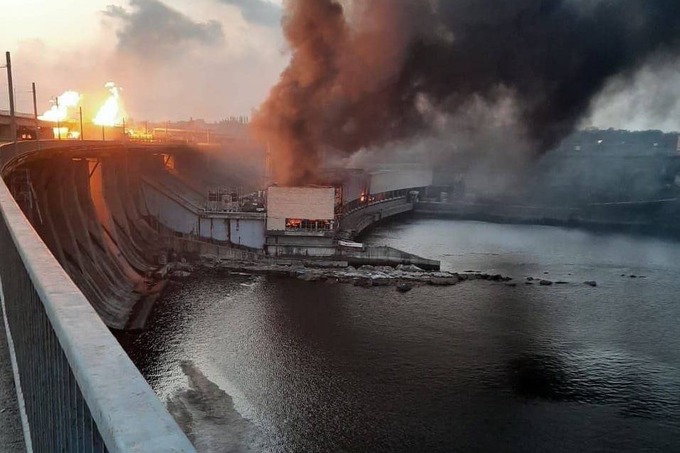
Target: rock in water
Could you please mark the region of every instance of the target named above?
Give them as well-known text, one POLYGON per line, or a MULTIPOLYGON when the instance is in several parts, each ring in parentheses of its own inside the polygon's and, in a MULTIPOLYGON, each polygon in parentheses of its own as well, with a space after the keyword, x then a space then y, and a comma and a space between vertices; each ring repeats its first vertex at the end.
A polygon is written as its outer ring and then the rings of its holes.
POLYGON ((403 293, 410 291, 413 287, 411 284, 405 283, 399 283, 396 287, 397 291, 403 293))

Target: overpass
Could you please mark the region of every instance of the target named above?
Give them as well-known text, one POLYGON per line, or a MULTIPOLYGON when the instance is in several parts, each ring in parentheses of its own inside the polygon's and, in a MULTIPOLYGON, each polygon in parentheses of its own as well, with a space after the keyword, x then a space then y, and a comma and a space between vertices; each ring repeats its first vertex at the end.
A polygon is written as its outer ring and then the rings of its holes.
MULTIPOLYGON (((22 211, 4 181, 0 181, 0 291, 4 322, 27 451, 158 452, 194 452, 194 448, 117 342, 95 309, 47 247, 22 211)), ((60 159, 81 162, 85 151, 103 158, 121 144, 111 143, 35 142, 0 145, 0 168, 4 177, 31 159, 38 153, 49 152, 60 159)), ((146 145, 136 150, 152 153, 160 151, 146 145)))

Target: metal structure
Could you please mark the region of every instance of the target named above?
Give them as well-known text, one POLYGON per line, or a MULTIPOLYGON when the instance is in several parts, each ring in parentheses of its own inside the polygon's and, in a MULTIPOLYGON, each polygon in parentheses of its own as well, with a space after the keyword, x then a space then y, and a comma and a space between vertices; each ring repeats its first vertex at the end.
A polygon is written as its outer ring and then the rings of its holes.
MULTIPOLYGON (((4 182, 0 181, 0 275, 3 312, 28 451, 49 452, 57 451, 78 452, 195 452, 194 448, 84 296, 49 251, 21 211, 4 182)), ((0 148, 3 164, 7 162, 7 151, 14 151, 10 144, 0 148)))

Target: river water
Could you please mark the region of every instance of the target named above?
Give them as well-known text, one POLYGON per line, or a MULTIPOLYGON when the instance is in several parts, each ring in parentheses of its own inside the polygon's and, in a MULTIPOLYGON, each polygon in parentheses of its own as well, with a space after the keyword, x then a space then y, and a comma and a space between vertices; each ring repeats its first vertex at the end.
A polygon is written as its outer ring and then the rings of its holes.
POLYGON ((553 227, 515 226, 444 220, 407 220, 374 229, 367 242, 390 245, 441 261, 444 270, 475 270, 512 276, 519 286, 483 281, 465 282, 453 287, 418 287, 402 295, 392 287, 368 288, 259 276, 216 274, 192 279, 172 289, 153 314, 148 332, 120 337, 120 341, 200 451, 319 451, 433 451, 602 452, 680 451, 680 244, 651 238, 592 233, 553 227), (525 284, 526 277, 565 281, 564 285, 543 286, 525 284), (597 280, 597 288, 582 284, 587 280, 597 280))

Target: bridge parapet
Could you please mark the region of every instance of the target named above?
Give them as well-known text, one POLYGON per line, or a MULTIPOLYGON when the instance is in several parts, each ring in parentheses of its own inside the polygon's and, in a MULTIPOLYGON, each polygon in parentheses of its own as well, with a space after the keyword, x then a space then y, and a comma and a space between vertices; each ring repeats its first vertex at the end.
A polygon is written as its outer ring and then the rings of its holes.
POLYGON ((175 151, 188 148, 186 144, 176 144, 161 142, 113 141, 89 140, 29 140, 12 143, 0 143, 0 173, 3 177, 24 160, 42 151, 67 150, 73 154, 94 155, 99 152, 105 152, 117 149, 136 149, 155 152, 175 151))
POLYGON ((355 237, 373 224, 389 217, 404 213, 413 210, 413 204, 409 201, 407 196, 400 196, 394 197, 355 206, 350 212, 345 214, 340 222, 341 230, 346 236, 355 237))
MULTIPOLYGON (((17 386, 23 404, 22 417, 31 434, 27 440, 38 451, 147 452, 195 452, 194 448, 84 296, 56 260, 22 213, 5 184, 0 180, 0 276, 2 304, 17 386)), ((3 155, 1 161, 3 170, 8 161, 3 155)), ((2 147, 3 153, 15 146, 2 147)), ((25 144, 21 151, 30 152, 25 144)))

